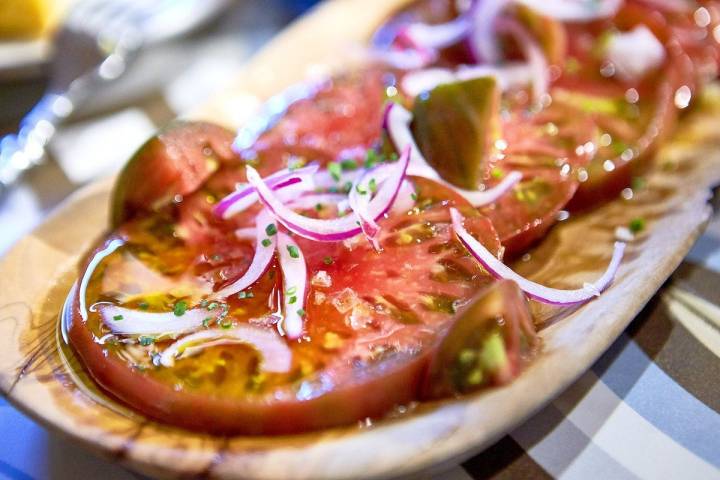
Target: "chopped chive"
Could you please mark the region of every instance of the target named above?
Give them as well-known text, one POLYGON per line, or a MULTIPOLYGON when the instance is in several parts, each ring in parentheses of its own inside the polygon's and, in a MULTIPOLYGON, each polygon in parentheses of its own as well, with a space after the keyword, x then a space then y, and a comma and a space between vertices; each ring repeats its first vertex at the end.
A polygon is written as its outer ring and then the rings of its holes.
POLYGON ((277 232, 277 228, 275 224, 273 223, 271 223, 267 225, 265 229, 266 233, 268 236, 272 236, 276 234, 277 232))
POLYGON ((411 198, 413 201, 417 201, 418 200, 418 196, 417 193, 413 192, 411 194, 411 198))
POLYGON ((252 298, 254 297, 254 294, 252 292, 242 291, 237 294, 239 299, 252 298))
POLYGON ((347 159, 341 161, 340 165, 343 170, 354 170, 358 168, 358 165, 356 161, 352 159, 347 159))
POLYGON ((266 238, 261 241, 261 244, 265 247, 269 247, 271 244, 272 243, 271 240, 266 238))
POLYGON ((341 165, 336 162, 332 162, 328 163, 327 168, 333 179, 337 182, 341 181, 341 176, 342 170, 341 165))
POLYGON ((641 232, 645 227, 645 220, 642 218, 638 217, 630 221, 629 226, 630 231, 634 234, 641 232))
POLYGON ((212 302, 208 305, 207 309, 211 311, 217 308, 218 307, 218 303, 216 302, 212 302))
POLYGON ((365 166, 366 168, 370 168, 374 166, 378 163, 379 163, 379 157, 377 152, 373 149, 369 149, 367 152, 365 162, 365 166))
POLYGON ((296 303, 297 299, 297 297, 295 296, 291 296, 288 301, 288 304, 292 304, 296 303))
POLYGON ((343 186, 343 191, 344 193, 348 193, 351 191, 352 187, 352 182, 348 181, 343 186))
POLYGON ((226 329, 230 329, 232 326, 232 322, 222 322, 220 325, 221 328, 226 329))
POLYGON ((184 300, 180 300, 175 304, 173 312, 175 316, 180 316, 184 315, 187 309, 187 304, 184 300))
POLYGON ((154 343, 155 342, 155 338, 146 336, 141 336, 140 338, 139 336, 139 341, 140 345, 144 346, 148 346, 154 343))
POLYGON ((210 323, 212 319, 211 317, 208 317, 204 319, 202 323, 203 327, 208 328, 210 323))
POLYGON ((323 205, 321 203, 317 203, 314 208, 315 208, 315 210, 319 212, 320 211, 323 209, 323 205))
POLYGON ((297 291, 297 287, 296 286, 292 286, 286 290, 286 294, 290 295, 294 295, 297 291))
POLYGON ((367 194, 367 190, 365 190, 359 183, 356 187, 356 191, 360 194, 363 195, 367 194))
POLYGON ((492 178, 497 179, 499 179, 503 178, 504 174, 502 170, 497 167, 495 167, 491 170, 491 174, 492 178))
POLYGON ((377 191, 377 187, 376 180, 373 178, 371 178, 368 185, 371 192, 374 193, 377 191))
POLYGON ((141 301, 138 305, 138 307, 142 310, 146 310, 149 308, 149 304, 147 302, 143 301, 141 301))
POLYGON ((293 245, 288 245, 287 248, 288 253, 289 253, 291 258, 299 258, 300 255, 297 247, 293 245))
POLYGON ((330 265, 334 262, 333 261, 332 257, 328 256, 325 256, 323 260, 323 261, 325 265, 330 265))
POLYGON ((199 304, 199 305, 201 308, 205 308, 207 307, 209 302, 208 301, 207 299, 203 299, 199 304))
POLYGON ((123 315, 115 315, 114 317, 113 315, 113 320, 116 321, 120 321, 124 319, 123 315))
POLYGON ((302 308, 297 310, 297 314, 301 317, 305 317, 306 313, 304 309, 303 310, 302 308))

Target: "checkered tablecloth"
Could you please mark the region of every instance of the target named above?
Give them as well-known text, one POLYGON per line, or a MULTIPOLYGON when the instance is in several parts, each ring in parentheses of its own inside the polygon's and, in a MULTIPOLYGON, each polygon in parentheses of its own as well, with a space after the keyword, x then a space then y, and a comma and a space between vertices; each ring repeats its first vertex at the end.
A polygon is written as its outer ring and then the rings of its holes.
MULTIPOLYGON (((478 456, 435 478, 443 480, 461 480, 487 478, 644 479, 676 478, 697 479, 720 478, 720 300, 720 218, 718 214, 677 272, 598 362, 573 385, 531 419, 478 456)), ((218 79, 228 68, 225 60, 233 51, 238 61, 248 53, 246 47, 223 43, 225 50, 214 52, 224 63, 211 63, 212 51, 205 55, 203 63, 189 66, 187 76, 181 76, 158 95, 129 109, 80 121, 62 133, 53 153, 57 160, 35 171, 0 206, 0 254, 45 217, 52 208, 84 180, 117 166, 111 158, 100 168, 87 170, 80 164, 83 150, 87 157, 99 147, 92 132, 98 129, 123 129, 125 138, 133 138, 139 143, 153 126, 164 122, 183 107, 182 99, 188 97, 189 86, 211 87, 202 83, 210 68, 218 79), (202 77, 192 77, 193 68, 202 77)), ((140 477, 116 465, 106 462, 32 422, 0 397, 0 479, 128 479, 140 477)))

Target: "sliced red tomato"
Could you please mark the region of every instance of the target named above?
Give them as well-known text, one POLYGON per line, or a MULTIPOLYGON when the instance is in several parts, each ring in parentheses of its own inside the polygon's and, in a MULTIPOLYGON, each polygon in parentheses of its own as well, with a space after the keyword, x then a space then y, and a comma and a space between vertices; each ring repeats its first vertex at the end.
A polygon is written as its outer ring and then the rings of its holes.
MULTIPOLYGON (((275 434, 300 432, 351 423, 366 417, 380 417, 394 407, 417 399, 440 332, 453 321, 455 311, 467 302, 479 288, 493 281, 476 263, 453 235, 448 207, 458 207, 467 218, 465 226, 494 253, 501 248, 491 222, 450 189, 426 179, 413 178, 417 205, 410 212, 398 212, 379 222, 383 230, 381 253, 375 252, 363 236, 344 242, 322 243, 296 238, 307 262, 310 287, 305 304, 306 324, 303 340, 289 344, 293 354, 292 369, 288 374, 258 374, 257 356, 251 348, 216 346, 194 357, 178 360, 173 368, 157 368, 151 362, 154 345, 140 346, 141 355, 127 353, 122 344, 99 344, 96 340, 107 332, 96 312, 90 312, 88 322, 80 320, 77 301, 70 333, 71 342, 95 380, 116 397, 152 417, 175 425, 218 433, 275 434)), ((247 265, 249 243, 215 235, 199 250, 184 243, 166 231, 151 226, 152 219, 127 223, 123 231, 128 243, 124 250, 159 274, 186 278, 188 272, 217 287, 232 279, 224 268, 235 263, 247 265)), ((275 264, 244 296, 227 299, 229 318, 273 329, 281 272, 275 264)), ((102 292, 102 285, 136 291, 133 278, 103 279, 106 272, 123 272, 124 253, 116 253, 105 261, 113 262, 113 269, 101 269, 88 288, 88 302, 119 300, 124 292, 102 292)), ((172 296, 165 295, 157 306, 172 309, 172 296)))
POLYGON ((679 13, 660 12, 639 2, 628 2, 618 13, 616 18, 587 25, 570 25, 568 29, 570 38, 570 57, 562 76, 555 84, 552 92, 554 100, 578 107, 578 115, 590 116, 601 130, 602 140, 592 161, 580 175, 581 183, 568 208, 582 210, 616 197, 622 189, 630 186, 633 177, 644 172, 657 147, 673 129, 678 112, 676 105, 676 93, 686 88, 688 97, 695 93, 698 85, 706 81, 709 69, 715 71, 717 47, 708 28, 699 27, 693 19, 691 12, 679 13), (658 70, 647 73, 643 79, 631 81, 601 75, 601 71, 609 72, 601 53, 606 32, 631 30, 641 25, 647 27, 666 48, 666 62, 658 70))
POLYGON ((513 190, 490 205, 480 209, 481 213, 489 217, 495 226, 508 258, 513 258, 524 251, 543 236, 557 220, 558 212, 564 208, 576 192, 578 184, 577 171, 586 165, 592 156, 597 140, 597 129, 591 119, 568 115, 569 110, 562 105, 554 104, 537 114, 531 114, 519 109, 505 118, 503 122, 503 138, 507 144, 504 155, 497 163, 493 172, 496 176, 487 181, 491 184, 498 181, 510 171, 518 171, 523 174, 523 179, 513 190))
POLYGON ((239 160, 230 147, 234 137, 232 132, 220 126, 203 122, 187 122, 177 121, 170 124, 157 135, 146 142, 130 160, 116 182, 111 203, 111 218, 113 226, 118 226, 124 221, 132 217, 138 212, 156 211, 173 201, 177 195, 181 197, 193 193, 223 164, 231 164, 239 160))
POLYGON ((261 136, 253 147, 259 158, 259 163, 286 164, 290 156, 302 157, 309 161, 316 161, 322 164, 335 160, 364 158, 367 149, 377 144, 380 138, 384 103, 386 98, 385 81, 386 72, 380 69, 364 69, 357 72, 328 81, 311 97, 294 103, 276 125, 261 136))

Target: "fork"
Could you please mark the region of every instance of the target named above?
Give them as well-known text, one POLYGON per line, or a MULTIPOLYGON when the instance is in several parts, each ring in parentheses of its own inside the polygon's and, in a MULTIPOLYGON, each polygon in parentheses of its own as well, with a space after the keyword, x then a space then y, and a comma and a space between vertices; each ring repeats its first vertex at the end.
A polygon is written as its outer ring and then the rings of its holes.
POLYGON ((76 108, 103 85, 119 78, 137 55, 142 46, 169 40, 198 28, 213 18, 228 4, 230 0, 84 0, 71 10, 54 41, 54 55, 50 65, 50 81, 47 91, 33 109, 21 121, 18 133, 0 138, 0 197, 29 169, 43 162, 47 145, 62 122, 69 117, 76 108))

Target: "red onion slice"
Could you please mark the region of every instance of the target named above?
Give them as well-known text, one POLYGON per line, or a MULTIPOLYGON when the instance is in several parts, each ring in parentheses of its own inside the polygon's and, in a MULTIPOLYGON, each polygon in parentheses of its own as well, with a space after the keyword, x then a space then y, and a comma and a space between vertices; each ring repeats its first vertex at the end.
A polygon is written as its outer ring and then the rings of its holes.
POLYGON ((415 206, 415 189, 411 182, 406 179, 402 184, 395 201, 390 211, 390 215, 400 215, 406 213, 415 206))
POLYGON ((409 150, 411 154, 411 163, 407 171, 408 175, 428 178, 455 190, 476 207, 484 206, 495 201, 515 186, 523 178, 521 173, 513 171, 508 173, 504 179, 497 185, 489 189, 481 191, 470 191, 459 188, 443 180, 432 167, 428 164, 414 140, 410 126, 412 119, 412 114, 399 104, 391 103, 386 110, 385 123, 390 138, 397 150, 409 150))
MULTIPOLYGON (((248 165, 247 170, 248 181, 256 188, 260 199, 266 206, 273 216, 291 231, 306 238, 318 241, 340 241, 354 236, 361 232, 358 219, 355 215, 349 215, 333 219, 317 219, 306 217, 295 212, 281 201, 273 191, 265 185, 255 169, 248 165)), ((397 192, 405 176, 409 160, 409 150, 405 150, 395 165, 397 167, 393 178, 388 180, 394 189, 383 187, 375 198, 371 200, 368 210, 371 217, 376 221, 390 209, 397 196, 397 192)))
POLYGON ((437 57, 437 53, 426 49, 409 49, 401 50, 397 49, 385 50, 370 49, 367 53, 368 60, 382 62, 392 67, 403 70, 412 70, 425 67, 433 63, 437 57))
POLYGON ((357 180, 363 174, 365 170, 360 168, 355 170, 343 171, 336 177, 327 170, 319 171, 313 178, 316 188, 321 189, 329 189, 334 187, 343 186, 349 182, 351 183, 357 180))
POLYGON ((262 210, 256 218, 255 237, 255 252, 249 268, 241 277, 231 284, 212 294, 209 298, 216 299, 224 299, 247 288, 256 282, 265 272, 272 261, 274 254, 276 243, 276 234, 270 235, 266 230, 270 224, 274 224, 274 219, 266 210, 262 210))
POLYGON ((454 230, 460 241, 473 256, 493 277, 514 280, 528 296, 542 303, 564 306, 584 303, 596 297, 610 285, 614 278, 622 260, 626 244, 621 242, 615 242, 612 259, 603 275, 593 283, 586 283, 582 288, 574 290, 565 290, 550 288, 531 281, 519 275, 500 261, 479 242, 467 232, 463 226, 464 217, 455 209, 450 209, 454 230))
POLYGON ((360 220, 362 229, 377 251, 380 245, 373 239, 378 235, 380 228, 373 217, 370 215, 369 208, 370 202, 373 195, 372 186, 373 182, 376 187, 381 184, 386 188, 383 182, 392 175, 397 166, 390 164, 386 164, 374 168, 366 172, 354 182, 348 196, 349 206, 353 210, 360 220))
MULTIPOLYGON (((214 214, 219 217, 226 219, 246 209, 259 200, 254 188, 251 186, 244 184, 241 188, 222 199, 214 208, 214 214)), ((272 190, 278 190, 305 182, 308 190, 312 188, 311 178, 317 171, 319 167, 317 164, 307 166, 293 170, 289 169, 283 169, 265 178, 264 181, 272 190)))
POLYGON ((285 342, 273 331, 249 325, 239 325, 230 329, 214 329, 204 330, 187 336, 177 341, 164 350, 160 357, 160 364, 166 367, 172 367, 176 359, 194 355, 205 349, 213 346, 233 344, 245 344, 254 348, 261 356, 259 367, 261 371, 277 373, 286 373, 291 369, 292 352, 285 342))
POLYGON ((543 96, 547 94, 550 80, 548 63, 544 53, 537 42, 526 30, 521 24, 514 20, 502 18, 497 21, 497 28, 501 31, 508 33, 516 40, 528 62, 531 71, 531 75, 533 91, 533 96, 536 102, 540 102, 543 96))
POLYGON ((317 194, 308 194, 292 200, 287 206, 291 208, 301 210, 307 210, 316 208, 319 205, 323 206, 328 205, 335 205, 338 209, 338 213, 342 213, 341 204, 347 201, 347 196, 342 194, 324 193, 317 194))
POLYGON ((129 335, 179 335, 201 327, 205 319, 213 319, 217 316, 206 309, 200 308, 187 310, 180 317, 173 312, 148 312, 125 308, 114 305, 101 305, 98 309, 103 322, 114 334, 129 335))
POLYGON ((418 22, 408 25, 401 30, 398 37, 408 39, 414 45, 430 49, 441 49, 447 47, 456 43, 463 39, 468 33, 472 24, 472 20, 465 15, 461 15, 450 21, 445 23, 432 25, 418 22))
POLYGON ((125 243, 124 240, 116 238, 109 242, 106 247, 96 253, 90 261, 83 275, 79 285, 79 310, 81 317, 86 322, 88 318, 86 302, 86 290, 90 280, 95 270, 102 261, 108 256, 114 252, 125 243))
POLYGON ((402 89, 407 95, 416 96, 443 84, 491 76, 495 78, 499 86, 503 91, 531 84, 533 80, 532 71, 529 65, 522 63, 508 63, 500 66, 480 65, 462 65, 456 70, 441 68, 435 68, 413 71, 406 74, 401 81, 402 89))
MULTIPOLYGON (((543 15, 551 17, 561 21, 578 22, 585 22, 614 16, 623 4, 623 0, 515 0, 522 3, 543 15)), ((656 3, 674 3, 670 0, 664 0, 656 3)))
POLYGON ((302 251, 294 240, 288 235, 284 233, 278 233, 278 252, 280 264, 283 275, 283 295, 284 317, 282 325, 286 336, 292 340, 299 338, 302 334, 305 314, 305 302, 307 286, 307 266, 302 251))
POLYGON ((473 3, 469 13, 473 19, 471 36, 472 40, 470 44, 476 58, 476 63, 484 63, 497 64, 501 58, 500 51, 495 32, 495 24, 502 11, 510 2, 510 0, 481 0, 473 3))

